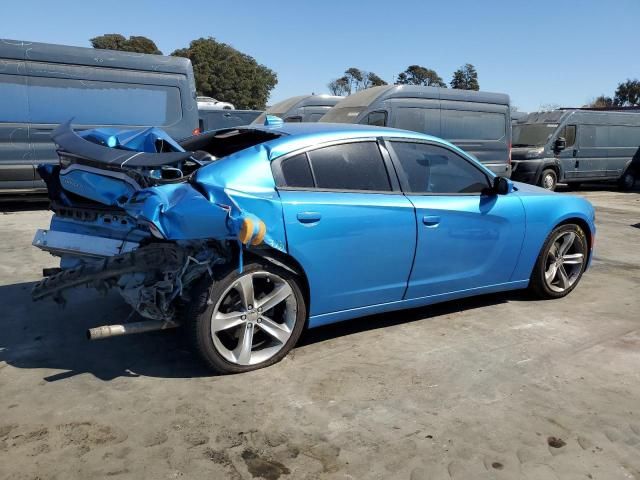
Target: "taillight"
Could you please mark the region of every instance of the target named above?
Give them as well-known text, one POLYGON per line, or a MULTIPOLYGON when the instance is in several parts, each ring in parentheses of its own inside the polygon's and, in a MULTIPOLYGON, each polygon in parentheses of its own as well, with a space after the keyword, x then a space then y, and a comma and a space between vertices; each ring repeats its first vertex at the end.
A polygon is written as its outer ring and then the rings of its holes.
POLYGON ((200 128, 196 128, 192 131, 192 135, 199 135, 201 132, 200 128))

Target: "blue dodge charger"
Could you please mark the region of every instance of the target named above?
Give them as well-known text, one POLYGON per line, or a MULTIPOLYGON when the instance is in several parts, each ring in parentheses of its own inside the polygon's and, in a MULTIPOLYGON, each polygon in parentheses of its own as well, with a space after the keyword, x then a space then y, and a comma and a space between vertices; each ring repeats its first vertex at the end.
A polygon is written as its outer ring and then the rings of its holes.
POLYGON ((595 238, 594 209, 585 199, 556 193, 497 177, 464 151, 438 138, 403 130, 354 125, 312 124, 285 124, 269 116, 264 124, 208 132, 177 143, 159 129, 129 130, 97 129, 77 133, 66 123, 53 132, 60 159, 59 165, 40 165, 39 172, 47 183, 53 216, 48 230, 38 230, 32 244, 60 257, 60 269, 44 269, 45 278, 33 288, 33 298, 64 302, 65 290, 82 285, 117 290, 136 313, 134 321, 91 328, 86 334, 93 339, 181 326, 189 332, 195 349, 216 373, 242 372, 270 365, 282 359, 294 346, 304 329, 375 313, 411 308, 472 295, 527 288, 540 298, 562 298, 574 289, 590 262, 595 238))

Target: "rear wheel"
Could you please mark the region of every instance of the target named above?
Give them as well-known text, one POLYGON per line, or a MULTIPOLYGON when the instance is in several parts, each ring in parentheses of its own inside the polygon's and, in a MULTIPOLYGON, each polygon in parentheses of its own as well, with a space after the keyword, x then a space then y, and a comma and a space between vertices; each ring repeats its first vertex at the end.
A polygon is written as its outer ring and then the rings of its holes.
POLYGON ((557 172, 553 169, 549 168, 544 170, 541 175, 539 183, 539 186, 548 190, 553 191, 555 190, 557 183, 557 172))
POLYGON ((208 282, 202 283, 186 313, 185 323, 189 326, 193 346, 208 366, 218 373, 239 373, 264 367, 278 362, 294 347, 302 332, 306 319, 306 305, 298 283, 298 278, 290 272, 267 263, 251 263, 245 266, 242 273, 234 269, 212 284, 208 282))
POLYGON ((575 224, 566 224, 558 227, 549 235, 537 259, 531 278, 529 287, 539 298, 560 298, 565 296, 576 287, 584 271, 588 255, 588 245, 586 236, 581 227, 575 224))
POLYGON ((631 190, 634 188, 637 178, 635 172, 627 170, 618 181, 619 185, 621 189, 626 191, 631 190))

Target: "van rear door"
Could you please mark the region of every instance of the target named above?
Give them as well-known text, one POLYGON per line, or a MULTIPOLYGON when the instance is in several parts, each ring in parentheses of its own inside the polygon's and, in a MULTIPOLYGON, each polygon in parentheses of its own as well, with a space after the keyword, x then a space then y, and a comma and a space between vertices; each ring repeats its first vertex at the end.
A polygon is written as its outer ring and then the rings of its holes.
POLYGON ((1 104, 0 121, 0 190, 9 190, 32 189, 34 180, 33 151, 30 144, 29 129, 27 87, 25 74, 25 63, 21 61, 4 59, 1 66, 0 77, 0 99, 1 104))
POLYGON ((441 100, 441 137, 472 154, 495 173, 504 176, 510 176, 509 151, 511 140, 511 130, 509 109, 507 105, 473 102, 441 100))

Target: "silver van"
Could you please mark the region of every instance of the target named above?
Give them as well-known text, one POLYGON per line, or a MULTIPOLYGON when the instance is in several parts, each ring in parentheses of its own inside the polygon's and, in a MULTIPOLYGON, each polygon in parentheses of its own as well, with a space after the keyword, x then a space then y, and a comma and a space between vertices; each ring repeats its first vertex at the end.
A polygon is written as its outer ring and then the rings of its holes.
POLYGON ((266 111, 251 123, 260 124, 264 123, 266 115, 271 115, 279 117, 285 122, 316 122, 334 106, 344 98, 343 96, 321 95, 303 95, 288 98, 272 106, 268 107, 266 111))
POLYGON ((415 131, 443 138, 472 154, 480 161, 497 174, 506 177, 510 177, 510 164, 511 124, 509 95, 504 94, 421 86, 395 85, 387 85, 363 90, 347 97, 330 110, 320 121, 338 123, 357 123, 392 127, 415 131))
POLYGON ((512 151, 513 179, 541 186, 553 191, 559 181, 576 188, 582 182, 617 181, 622 189, 632 189, 640 173, 640 110, 559 109, 552 111, 531 113, 513 125, 513 147, 512 151))
POLYGON ((178 140, 197 133, 198 123, 194 77, 190 60, 182 58, 0 39, 0 193, 26 193, 47 190, 35 167, 43 163, 58 163, 55 147, 50 137, 54 128, 71 118, 75 129, 106 127, 125 128, 147 126, 162 127, 169 135, 178 140))

